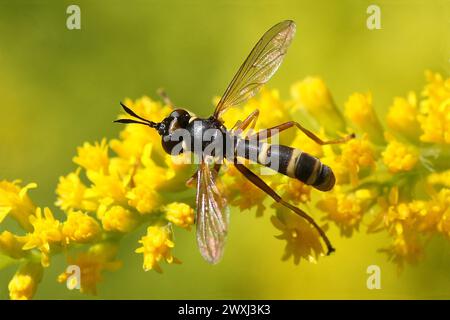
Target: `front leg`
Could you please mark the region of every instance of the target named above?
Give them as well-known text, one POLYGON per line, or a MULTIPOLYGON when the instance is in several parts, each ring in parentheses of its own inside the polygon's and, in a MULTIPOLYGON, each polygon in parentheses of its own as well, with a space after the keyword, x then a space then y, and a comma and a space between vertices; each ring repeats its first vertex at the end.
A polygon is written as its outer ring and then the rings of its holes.
POLYGON ((257 109, 251 113, 247 118, 242 121, 240 120, 236 122, 236 123, 231 130, 236 134, 241 134, 246 128, 250 126, 249 133, 251 133, 254 129, 256 125, 257 120, 259 116, 259 110, 257 109))

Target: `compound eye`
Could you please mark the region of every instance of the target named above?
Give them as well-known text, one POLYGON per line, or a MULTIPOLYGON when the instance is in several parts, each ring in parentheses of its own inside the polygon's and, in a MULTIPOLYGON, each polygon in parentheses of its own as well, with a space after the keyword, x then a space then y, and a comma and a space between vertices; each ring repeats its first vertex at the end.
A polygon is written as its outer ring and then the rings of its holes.
POLYGON ((172 121, 170 122, 168 131, 169 133, 169 134, 176 130, 180 128, 180 124, 179 123, 178 118, 174 117, 172 121))
POLYGON ((172 111, 170 115, 171 117, 176 118, 182 118, 188 116, 188 117, 190 116, 188 112, 182 109, 177 109, 173 111, 172 111))
POLYGON ((191 117, 189 113, 186 111, 182 109, 177 109, 175 110, 170 113, 169 118, 173 118, 173 119, 170 124, 170 129, 176 130, 176 129, 180 128, 184 128, 188 125, 190 117, 191 117))
MULTIPOLYGON (((177 142, 177 140, 173 140, 170 135, 167 135, 162 137, 162 146, 166 153, 171 154, 174 147, 182 141, 182 138, 180 137, 177 142)), ((181 150, 178 151, 181 153, 183 153, 183 149, 181 147, 181 150)), ((172 154, 175 155, 177 154, 172 154)))

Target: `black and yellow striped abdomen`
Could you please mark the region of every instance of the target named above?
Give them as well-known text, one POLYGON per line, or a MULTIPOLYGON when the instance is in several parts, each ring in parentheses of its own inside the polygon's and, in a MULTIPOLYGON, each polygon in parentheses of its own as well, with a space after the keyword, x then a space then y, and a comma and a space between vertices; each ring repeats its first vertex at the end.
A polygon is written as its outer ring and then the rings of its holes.
POLYGON ((245 158, 254 161, 256 155, 256 162, 260 164, 273 169, 280 173, 299 180, 308 185, 310 185, 319 190, 324 191, 328 191, 332 189, 335 183, 335 177, 330 167, 327 166, 318 159, 303 151, 288 146, 280 145, 273 145, 265 143, 252 143, 248 140, 241 140, 237 142, 236 156, 245 158))

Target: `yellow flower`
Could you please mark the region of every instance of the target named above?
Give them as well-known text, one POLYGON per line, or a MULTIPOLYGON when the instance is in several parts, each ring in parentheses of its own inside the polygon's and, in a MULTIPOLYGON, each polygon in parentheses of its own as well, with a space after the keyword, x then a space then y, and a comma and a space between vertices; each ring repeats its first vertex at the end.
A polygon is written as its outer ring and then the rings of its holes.
POLYGON ((257 109, 260 111, 260 115, 256 124, 255 130, 269 128, 276 125, 280 124, 289 120, 287 111, 286 103, 280 99, 279 91, 274 89, 268 89, 263 87, 259 95, 249 100, 245 106, 243 111, 240 111, 242 117, 239 119, 242 120, 252 112, 257 109))
POLYGON ((331 146, 325 146, 324 149, 325 157, 323 158, 323 162, 331 167, 335 173, 337 182, 339 184, 348 183, 349 181, 355 186, 358 182, 360 177, 366 175, 371 172, 371 169, 374 169, 376 165, 375 152, 374 147, 368 139, 367 135, 365 135, 361 138, 353 139, 346 143, 340 146, 341 151, 341 155, 336 155, 331 146))
POLYGON ((389 260, 395 263, 398 267, 398 271, 402 271, 404 267, 405 263, 414 264, 418 262, 422 258, 423 254, 423 248, 419 241, 416 233, 412 232, 404 233, 403 228, 399 225, 398 231, 394 238, 393 243, 386 248, 379 249, 379 252, 383 252, 387 254, 389 260))
POLYGON ((101 231, 100 227, 98 223, 95 219, 84 213, 80 211, 72 211, 68 213, 67 220, 63 224, 62 229, 62 233, 66 244, 71 243, 69 242, 86 243, 91 242, 99 238, 101 231))
POLYGON ((418 138, 418 134, 420 129, 417 119, 418 112, 417 107, 417 98, 415 92, 410 92, 407 97, 408 98, 398 97, 394 98, 393 104, 390 107, 386 118, 388 126, 395 131, 405 136, 414 141, 418 138))
POLYGON ((143 245, 134 251, 137 253, 143 253, 144 258, 143 267, 145 271, 153 269, 158 272, 162 272, 159 262, 163 260, 170 264, 174 262, 177 264, 178 260, 172 256, 171 250, 174 246, 174 242, 172 240, 172 233, 167 226, 151 226, 148 227, 146 236, 143 236, 139 242, 143 245))
POLYGON ((185 203, 173 202, 163 207, 163 211, 167 220, 178 226, 183 228, 190 229, 190 227, 194 222, 194 209, 185 203))
MULTIPOLYGON (((80 253, 74 258, 68 256, 68 265, 77 265, 80 269, 80 291, 84 293, 97 295, 97 284, 102 281, 102 273, 105 271, 116 271, 122 266, 122 262, 116 259, 118 249, 117 245, 110 243, 101 243, 90 247, 88 251, 80 253)), ((71 274, 64 272, 58 276, 58 282, 65 283, 71 274)))
POLYGON ((387 199, 384 197, 379 197, 380 214, 381 219, 376 219, 383 222, 385 227, 393 239, 392 243, 388 247, 378 250, 387 254, 389 259, 398 265, 398 270, 401 271, 404 267, 405 263, 414 264, 422 257, 423 249, 418 237, 418 231, 430 229, 430 226, 435 225, 434 218, 425 211, 425 202, 421 201, 415 201, 409 202, 400 201, 399 189, 396 185, 389 192, 387 199))
POLYGON ((408 203, 409 210, 410 210, 415 218, 412 222, 417 224, 412 227, 421 232, 434 232, 441 216, 436 214, 433 210, 429 208, 429 202, 422 200, 413 200, 408 203))
POLYGON ((126 196, 128 181, 122 177, 116 174, 110 174, 112 175, 101 173, 103 172, 88 171, 87 175, 89 179, 93 184, 90 188, 86 190, 85 196, 88 198, 95 199, 93 198, 102 199, 98 202, 105 202, 110 203, 115 202, 121 204, 125 204, 127 201, 126 196))
POLYGON ((129 210, 121 206, 116 205, 107 210, 103 213, 99 214, 101 219, 104 230, 109 231, 115 231, 124 233, 131 232, 138 225, 138 221, 134 214, 129 210))
POLYGON ((250 108, 246 108, 246 104, 239 108, 229 108, 222 116, 222 120, 229 129, 231 130, 236 123, 245 119, 253 110, 248 109, 250 108))
POLYGON ((153 154, 153 145, 149 144, 145 146, 141 160, 142 165, 136 172, 133 178, 135 185, 146 185, 154 188, 158 188, 165 184, 169 180, 174 177, 174 172, 156 164, 156 162, 152 158, 153 154))
MULTIPOLYGON (((280 97, 278 90, 263 88, 261 90, 259 95, 251 99, 240 108, 231 108, 225 112, 222 118, 226 126, 230 129, 239 121, 243 121, 245 119, 256 110, 260 112, 253 131, 257 131, 278 125, 289 120, 288 105, 280 97)), ((250 125, 244 132, 246 133, 250 133, 250 125)), ((282 138, 290 136, 288 135, 283 135, 282 138)), ((290 142, 290 138, 286 143, 290 142)))
POLYGON ((432 74, 434 73, 427 71, 426 75, 428 83, 423 92, 425 99, 421 102, 418 120, 424 133, 420 136, 420 140, 426 142, 444 144, 442 143, 450 144, 450 78, 445 79, 438 73, 432 74))
POLYGON ((289 199, 297 204, 304 203, 311 201, 311 193, 312 187, 298 180, 289 177, 283 176, 278 179, 280 183, 276 185, 275 190, 285 199, 289 199))
POLYGON ((126 105, 139 115, 144 118, 155 122, 159 122, 169 115, 172 110, 170 106, 164 105, 159 101, 156 101, 147 96, 144 96, 134 101, 130 99, 124 99, 125 106, 126 105))
POLYGON ((353 139, 346 143, 342 145, 342 157, 345 163, 354 167, 358 168, 357 171, 359 171, 359 168, 370 167, 375 166, 375 154, 373 146, 365 136, 360 139, 353 139))
POLYGON ((322 79, 318 77, 308 77, 301 81, 294 83, 291 87, 291 95, 294 101, 294 109, 305 109, 327 130, 332 134, 345 131, 345 123, 343 118, 336 106, 330 92, 322 79))
POLYGON ((399 229, 398 224, 408 224, 408 226, 412 226, 415 222, 415 212, 411 211, 408 203, 400 201, 400 197, 399 190, 398 186, 395 186, 390 189, 387 197, 380 196, 378 200, 380 210, 382 217, 382 221, 386 227, 390 230, 399 229))
POLYGON ((387 201, 381 198, 380 203, 381 210, 383 217, 383 221, 387 229, 393 238, 393 243, 388 247, 379 251, 386 252, 390 260, 392 260, 397 263, 400 271, 404 266, 405 262, 412 263, 417 262, 421 255, 422 249, 417 237, 417 233, 414 229, 418 220, 417 218, 419 214, 424 215, 420 212, 422 207, 414 203, 409 204, 400 201, 399 190, 397 186, 391 188, 387 201))
POLYGON ((155 189, 146 185, 141 185, 134 188, 129 192, 127 194, 128 201, 128 205, 133 207, 141 214, 146 214, 154 212, 158 207, 161 201, 160 196, 155 189))
POLYGON ((0 252, 7 255, 8 256, 15 259, 19 259, 25 256, 26 252, 23 251, 22 248, 24 244, 24 240, 23 237, 21 237, 17 236, 10 232, 5 230, 0 235, 0 252))
POLYGON ((361 132, 366 132, 369 136, 371 140, 376 144, 384 144, 383 129, 381 125, 373 107, 372 98, 371 93, 363 94, 359 93, 355 93, 350 96, 345 104, 345 114, 356 126, 360 128, 361 132))
POLYGON ((450 239, 450 188, 443 188, 434 196, 430 202, 430 209, 435 212, 439 212, 440 217, 439 221, 437 225, 437 230, 442 233, 448 238, 450 239))
POLYGON ((448 207, 442 216, 440 222, 439 220, 438 229, 439 231, 446 235, 447 238, 450 238, 450 210, 448 207))
POLYGON ((50 244, 62 242, 63 236, 61 230, 61 223, 53 217, 53 215, 49 208, 44 208, 44 214, 43 216, 41 208, 37 208, 35 215, 31 215, 29 219, 33 227, 33 233, 28 233, 25 237, 26 242, 22 250, 30 250, 37 247, 42 253, 41 260, 42 265, 45 267, 49 266, 49 262, 50 244))
POLYGON ((344 193, 338 186, 334 192, 324 196, 324 199, 318 201, 316 206, 327 214, 327 219, 334 221, 341 231, 341 234, 348 237, 352 235, 353 231, 358 229, 363 217, 371 203, 372 195, 369 189, 360 189, 354 192, 344 193))
POLYGON ((416 216, 416 212, 414 212, 408 203, 401 202, 394 205, 390 205, 388 209, 385 213, 384 220, 386 227, 391 228, 397 229, 397 228, 405 226, 412 227, 416 221, 415 222, 416 216))
POLYGON ((423 115, 419 115, 418 117, 423 133, 420 137, 420 140, 424 142, 437 143, 450 143, 450 103, 446 102, 445 106, 443 102, 442 110, 430 110, 429 114, 423 115))
POLYGON ((100 171, 107 172, 108 168, 109 161, 108 154, 108 146, 105 138, 100 143, 96 142, 92 145, 88 143, 84 143, 82 147, 78 147, 77 150, 78 155, 72 159, 74 162, 82 167, 87 170, 100 171))
POLYGON ((447 171, 431 173, 428 177, 427 180, 427 182, 433 185, 441 185, 446 187, 450 187, 450 170, 445 170, 447 171))
POLYGON ((192 164, 190 160, 192 154, 186 153, 176 156, 166 155, 164 163, 165 163, 166 167, 160 167, 167 172, 161 177, 165 177, 165 181, 160 182, 158 186, 158 190, 162 192, 176 192, 186 190, 186 186, 185 182, 192 176, 192 164))
POLYGON ((226 192, 227 198, 230 205, 239 207, 240 211, 242 211, 256 207, 256 216, 262 216, 265 209, 263 202, 266 196, 266 194, 253 184, 242 176, 234 166, 229 166, 220 181, 226 186, 222 192, 226 192), (245 196, 252 193, 252 197, 245 196))
POLYGON ((35 210, 35 206, 27 194, 28 190, 38 187, 35 183, 31 183, 23 187, 19 186, 20 181, 8 182, 10 181, 0 181, 0 224, 6 216, 11 215, 25 230, 31 230, 31 226, 29 222, 29 216, 33 214, 35 210))
POLYGON ((413 169, 417 163, 419 159, 417 150, 413 146, 404 144, 395 140, 391 140, 387 146, 384 152, 382 152, 383 161, 391 173, 395 173, 409 171, 413 169))
POLYGON ((28 262, 15 274, 9 283, 8 287, 10 299, 15 300, 27 300, 31 299, 34 295, 36 291, 38 285, 42 279, 43 269, 41 265, 36 263, 28 262))
MULTIPOLYGON (((344 161, 341 155, 336 152, 333 147, 329 146, 324 146, 323 148, 324 156, 321 160, 321 162, 331 167, 336 179, 336 185, 349 183, 349 169, 348 165, 344 161)), ((357 177, 357 173, 354 172, 356 168, 353 168, 353 176, 357 177)), ((359 179, 355 178, 354 184, 359 179)))
POLYGON ((147 144, 143 153, 141 161, 142 165, 136 172, 132 179, 134 187, 127 192, 126 196, 128 200, 128 205, 136 208, 139 213, 146 214, 154 212, 160 204, 161 198, 158 192, 161 187, 170 179, 173 177, 174 171, 170 172, 162 167, 158 166, 151 157, 153 148, 152 144, 147 144))
POLYGON ((432 72, 428 70, 424 72, 427 83, 422 93, 425 99, 421 104, 421 108, 423 112, 427 112, 431 109, 439 107, 442 103, 450 98, 450 78, 444 79, 441 74, 432 72))
MULTIPOLYGON (((161 145, 161 139, 156 130, 142 125, 137 125, 132 124, 124 126, 125 128, 120 134, 120 139, 113 139, 110 143, 111 149, 115 151, 121 158, 128 159, 139 159, 141 156, 145 146, 148 144, 157 145, 161 145)), ((172 110, 169 106, 164 106, 159 102, 153 100, 148 97, 143 97, 134 102, 128 98, 123 102, 135 112, 142 117, 153 121, 158 122, 169 115, 172 110)), ((161 146, 155 150, 161 156, 165 155, 161 146)), ((124 115, 125 118, 128 115, 124 115)))
POLYGON ((66 211, 72 209, 84 210, 89 211, 95 211, 97 207, 95 202, 86 198, 86 192, 87 188, 82 182, 79 177, 80 169, 78 169, 74 172, 70 173, 66 176, 59 177, 59 182, 56 189, 56 193, 58 198, 55 204, 63 210, 66 211))
POLYGON ((271 219, 272 223, 278 230, 282 231, 282 234, 275 237, 281 240, 285 240, 286 242, 285 252, 282 258, 283 261, 287 260, 292 256, 295 264, 299 264, 301 258, 314 263, 316 262, 318 257, 324 255, 324 249, 320 241, 320 237, 316 229, 315 229, 307 222, 302 218, 283 209, 277 211, 277 216, 272 216, 271 219))
POLYGON ((161 139, 158 134, 154 129, 141 125, 131 124, 126 126, 124 130, 120 133, 121 139, 114 139, 110 141, 110 146, 113 151, 117 153, 120 157, 124 159, 128 159, 132 161, 141 157, 144 147, 148 144, 161 144, 161 139))
MULTIPOLYGON (((297 148, 314 156, 319 158, 323 156, 323 151, 322 147, 307 136, 302 132, 298 130, 293 141, 291 145, 292 147, 297 148)), ((319 135, 321 138, 325 135, 322 129, 320 134, 319 135)))

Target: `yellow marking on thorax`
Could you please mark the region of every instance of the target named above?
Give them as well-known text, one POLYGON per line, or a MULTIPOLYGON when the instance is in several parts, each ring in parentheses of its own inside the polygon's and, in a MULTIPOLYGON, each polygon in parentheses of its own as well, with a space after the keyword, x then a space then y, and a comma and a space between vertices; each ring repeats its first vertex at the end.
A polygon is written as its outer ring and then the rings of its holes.
POLYGON ((189 120, 188 124, 189 123, 190 123, 196 120, 197 119, 199 118, 195 116, 192 116, 189 120))

